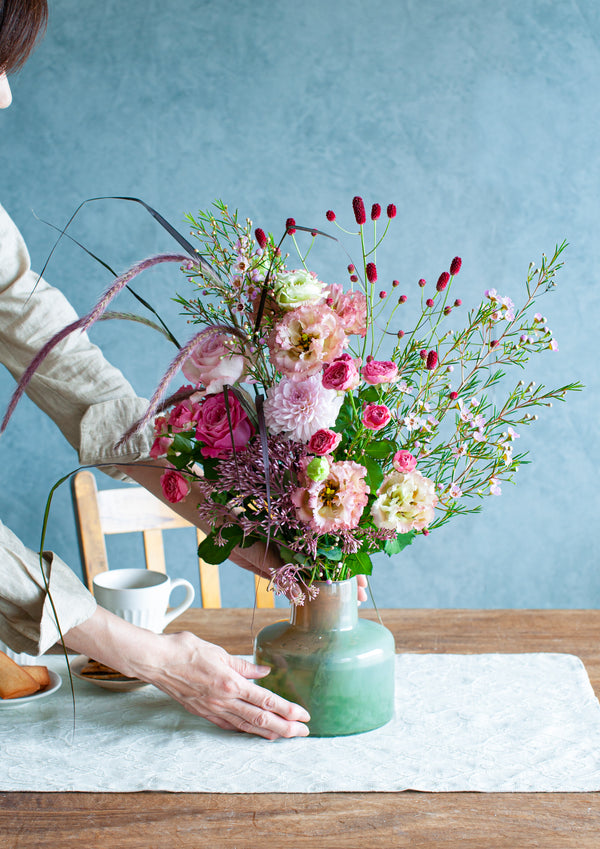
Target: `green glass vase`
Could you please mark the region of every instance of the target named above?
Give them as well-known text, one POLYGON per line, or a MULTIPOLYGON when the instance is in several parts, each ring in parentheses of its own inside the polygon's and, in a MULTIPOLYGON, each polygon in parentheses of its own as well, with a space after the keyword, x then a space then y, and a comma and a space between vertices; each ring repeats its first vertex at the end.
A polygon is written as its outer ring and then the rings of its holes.
POLYGON ((258 683, 289 700, 305 707, 311 715, 309 724, 310 736, 326 737, 353 734, 379 728, 393 717, 394 702, 395 645, 393 635, 383 625, 358 617, 356 577, 340 582, 314 582, 319 591, 315 599, 306 601, 301 607, 292 605, 290 620, 277 622, 262 629, 255 639, 254 658, 256 663, 271 666, 271 672, 258 683))

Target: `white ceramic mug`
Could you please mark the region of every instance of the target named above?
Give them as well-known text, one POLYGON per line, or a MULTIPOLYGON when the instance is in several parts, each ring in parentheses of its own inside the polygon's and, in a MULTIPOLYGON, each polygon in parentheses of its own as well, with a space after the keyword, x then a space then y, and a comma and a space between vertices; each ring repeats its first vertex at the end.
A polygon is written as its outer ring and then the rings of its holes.
POLYGON ((166 574, 145 569, 129 569, 108 570, 96 576, 93 581, 95 597, 98 604, 127 621, 160 634, 165 627, 191 605, 195 595, 194 589, 191 583, 184 579, 171 580, 166 574), (186 596, 183 602, 171 610, 167 610, 171 592, 178 586, 186 586, 186 596))

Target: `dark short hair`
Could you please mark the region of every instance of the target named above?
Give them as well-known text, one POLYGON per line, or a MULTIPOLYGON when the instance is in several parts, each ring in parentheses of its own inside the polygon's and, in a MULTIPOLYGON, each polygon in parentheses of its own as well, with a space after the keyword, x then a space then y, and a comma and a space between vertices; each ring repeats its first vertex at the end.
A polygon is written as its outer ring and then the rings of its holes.
POLYGON ((0 0, 0 72, 9 72, 19 69, 24 63, 34 48, 38 39, 45 31, 48 14, 47 0, 0 0))

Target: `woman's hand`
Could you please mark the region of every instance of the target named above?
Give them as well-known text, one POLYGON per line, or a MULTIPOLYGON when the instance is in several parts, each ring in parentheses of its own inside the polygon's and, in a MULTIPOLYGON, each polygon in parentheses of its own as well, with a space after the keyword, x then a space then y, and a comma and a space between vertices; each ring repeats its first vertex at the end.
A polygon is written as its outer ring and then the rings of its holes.
POLYGON ((254 683, 252 679, 265 677, 271 670, 230 655, 223 649, 186 632, 175 634, 156 634, 125 621, 99 606, 91 617, 65 634, 65 642, 68 647, 95 659, 131 677, 136 677, 153 684, 177 701, 188 711, 204 718, 224 729, 234 729, 258 735, 270 740, 282 737, 307 736, 309 715, 302 707, 289 702, 254 683))

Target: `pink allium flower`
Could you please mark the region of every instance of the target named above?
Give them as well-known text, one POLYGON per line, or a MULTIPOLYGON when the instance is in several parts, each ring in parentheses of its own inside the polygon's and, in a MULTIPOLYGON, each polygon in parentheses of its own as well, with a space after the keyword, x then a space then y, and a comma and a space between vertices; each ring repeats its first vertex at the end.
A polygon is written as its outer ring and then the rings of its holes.
POLYGON ((255 431, 237 397, 232 393, 228 394, 229 418, 224 393, 220 393, 216 395, 210 395, 205 398, 200 406, 196 435, 197 439, 204 443, 201 452, 204 457, 224 458, 232 453, 234 446, 236 451, 244 448, 255 431))
POLYGON ((417 462, 416 458, 407 450, 400 450, 395 453, 392 462, 393 466, 396 471, 403 473, 410 473, 416 468, 417 462))
POLYGON ((190 493, 190 485, 187 479, 179 472, 173 469, 169 469, 164 472, 160 479, 162 490, 165 497, 169 502, 174 504, 183 500, 190 493))
POLYGON ((348 341, 341 322, 336 312, 325 304, 307 304, 290 311, 276 324, 268 339, 271 362, 281 374, 295 380, 302 380, 320 370, 324 364, 331 362, 341 354, 348 341))
POLYGON ((454 276, 454 275, 458 274, 461 268, 462 264, 462 259, 459 257, 454 257, 451 263, 450 268, 450 275, 454 276))
POLYGON ((379 203, 375 203, 372 205, 371 214, 371 220, 376 221, 374 220, 378 220, 381 214, 381 206, 379 203))
POLYGON ((319 534, 352 529, 359 524, 362 513, 368 501, 369 488, 365 481, 366 471, 365 467, 353 461, 334 462, 328 455, 325 459, 330 463, 330 471, 325 480, 317 482, 305 478, 301 481, 304 485, 297 489, 292 495, 298 518, 319 534))
POLYGON ((244 356, 233 352, 235 341, 233 336, 217 331, 200 338, 199 343, 182 366, 182 371, 186 378, 196 384, 203 384, 208 395, 221 392, 226 384, 232 385, 241 380, 245 376, 246 364, 244 356))
POLYGON ((332 427, 335 423, 343 400, 343 395, 323 387, 320 375, 314 375, 304 380, 294 380, 284 377, 279 383, 269 387, 264 407, 265 419, 270 433, 282 434, 294 442, 307 443, 318 430, 332 427))
POLYGON ((360 360, 356 361, 347 354, 343 354, 326 367, 322 377, 322 383, 325 388, 340 392, 352 390, 357 387, 360 381, 360 374, 357 365, 360 365, 360 360))
POLYGON ((346 333, 359 335, 363 338, 366 334, 366 323, 367 305, 366 296, 361 292, 344 292, 341 284, 330 284, 324 291, 325 296, 332 299, 331 307, 338 316, 346 333))
POLYGON ((375 263, 371 262, 366 264, 366 275, 369 282, 373 283, 377 281, 377 269, 375 263))
POLYGON ((326 217, 329 222, 331 222, 335 221, 336 217, 335 212, 332 210, 328 210, 326 213, 326 217))
POLYGON ((387 218, 392 219, 396 216, 397 212, 396 207, 393 203, 389 203, 391 204, 388 204, 386 212, 387 212, 387 218))
POLYGON ((381 361, 371 360, 362 367, 362 376, 365 381, 371 385, 375 385, 394 382, 398 376, 398 367, 393 361, 381 361))
POLYGON ((149 456, 155 459, 166 455, 173 441, 173 437, 169 436, 157 436, 154 441, 150 450, 149 456))
POLYGON ((366 214, 363 199, 356 195, 353 199, 352 204, 355 217, 357 224, 362 225, 366 222, 366 214))
POLYGON ((265 232, 260 228, 255 229, 255 237, 258 244, 261 249, 264 249, 267 243, 267 238, 265 232))
POLYGON ((449 281, 450 276, 448 272, 443 272, 438 279, 436 286, 436 290, 439 292, 443 291, 446 287, 449 281))
POLYGON ((384 477, 383 481, 377 492, 377 497, 370 509, 376 526, 381 529, 394 530, 398 533, 406 533, 412 530, 423 531, 434 519, 434 509, 438 502, 433 481, 425 477, 419 472, 415 470, 409 473, 394 471, 384 477))
POLYGON ((388 407, 383 404, 371 403, 365 406, 362 415, 362 422, 366 428, 376 431, 384 427, 391 419, 391 413, 388 407))
POLYGON ((323 456, 332 453, 341 441, 342 435, 326 428, 317 431, 310 439, 308 443, 308 450, 312 453, 318 456, 323 456))

